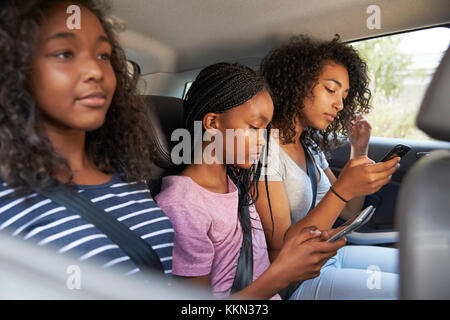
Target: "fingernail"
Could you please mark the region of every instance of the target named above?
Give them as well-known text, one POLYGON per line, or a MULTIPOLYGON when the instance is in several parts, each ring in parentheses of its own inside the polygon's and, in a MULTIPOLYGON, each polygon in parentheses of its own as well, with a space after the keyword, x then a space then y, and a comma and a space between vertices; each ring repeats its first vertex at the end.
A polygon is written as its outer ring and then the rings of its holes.
POLYGON ((314 230, 308 230, 310 233, 315 234, 319 234, 320 236, 321 232, 321 231, 316 230, 318 231, 314 230))

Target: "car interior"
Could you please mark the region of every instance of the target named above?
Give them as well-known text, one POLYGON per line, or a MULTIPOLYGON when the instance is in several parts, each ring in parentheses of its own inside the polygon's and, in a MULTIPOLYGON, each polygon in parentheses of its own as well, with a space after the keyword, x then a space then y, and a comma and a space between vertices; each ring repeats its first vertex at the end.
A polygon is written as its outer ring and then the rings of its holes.
MULTIPOLYGON (((447 3, 437 1, 432 4, 424 2, 383 1, 379 2, 383 26, 380 30, 371 30, 367 28, 354 26, 363 24, 367 15, 361 15, 371 3, 364 1, 324 1, 319 4, 315 3, 287 1, 276 5, 267 1, 251 1, 223 4, 220 11, 214 10, 218 3, 207 1, 188 1, 182 5, 166 4, 161 8, 157 3, 150 6, 159 16, 162 12, 183 10, 185 14, 177 19, 177 24, 166 28, 159 27, 152 28, 151 13, 146 16, 146 23, 140 22, 140 16, 133 16, 133 21, 128 25, 130 12, 124 10, 119 16, 125 21, 134 37, 137 33, 155 46, 145 46, 146 52, 140 51, 141 46, 128 39, 127 48, 131 60, 139 64, 145 84, 143 92, 150 109, 155 131, 155 143, 157 147, 155 163, 155 176, 149 184, 153 196, 159 193, 162 175, 178 173, 170 160, 171 134, 175 128, 182 127, 182 99, 190 83, 203 66, 220 61, 237 61, 257 69, 260 61, 269 51, 293 34, 304 32, 319 38, 331 38, 336 32, 347 42, 422 29, 433 26, 443 26, 448 29, 449 8, 447 3), (205 13, 200 18, 190 5, 205 13), (153 47, 157 55, 149 54, 153 47), (320 19, 327 16, 325 25, 320 19)), ((410 172, 437 152, 444 152, 448 155, 450 148, 448 136, 432 128, 439 124, 435 122, 420 126, 421 117, 417 117, 419 127, 435 140, 429 141, 371 136, 368 157, 377 161, 398 143, 412 146, 412 151, 402 158, 400 169, 394 174, 391 181, 376 193, 366 197, 365 207, 373 204, 377 209, 370 222, 347 237, 348 243, 355 245, 374 245, 405 248, 407 252, 416 253, 415 241, 400 242, 401 227, 412 228, 412 222, 407 226, 398 221, 401 210, 398 199, 404 180, 410 172)), ((443 273, 440 279, 447 278, 446 282, 440 281, 443 290, 435 289, 436 295, 420 290, 419 282, 407 282, 417 284, 413 287, 402 285, 402 297, 449 297, 450 276, 443 273)), ((336 177, 349 158, 350 146, 348 142, 333 151, 329 164, 336 177)), ((421 111, 428 106, 436 115, 448 108, 448 97, 442 88, 442 100, 424 100, 421 111)), ((441 225, 440 231, 448 232, 450 226, 448 222, 441 225)), ((444 256, 442 266, 450 264, 449 256, 444 256)), ((431 86, 427 95, 439 95, 431 86)), ((448 249, 448 241, 442 240, 443 250, 448 249)), ((407 269, 412 264, 405 262, 401 265, 407 269)), ((339 218, 334 227, 338 226, 344 222, 339 218)), ((437 82, 446 83, 443 75, 437 82)), ((443 186, 441 190, 448 193, 449 188, 443 186)), ((409 259, 410 255, 405 253, 402 258, 409 259)), ((419 229, 420 223, 416 221, 415 228, 419 229)), ((448 75, 448 69, 440 72, 448 75)), ((448 215, 448 209, 440 212, 448 215)), ((124 40, 128 31, 124 31, 124 40)), ((438 119, 450 119, 444 116, 438 119)))
MULTIPOLYGON (((171 149, 176 142, 170 138, 174 130, 183 126, 183 98, 190 85, 202 68, 221 61, 241 63, 257 70, 260 62, 269 51, 276 48, 293 35, 304 33, 320 39, 331 39, 338 33, 341 40, 350 43, 439 28, 447 32, 447 38, 434 38, 444 49, 428 77, 423 92, 417 102, 420 108, 411 111, 418 127, 430 138, 426 140, 371 135, 368 158, 378 161, 397 144, 407 144, 413 149, 402 158, 400 169, 392 176, 391 181, 374 194, 367 196, 364 207, 374 205, 376 210, 370 222, 346 237, 348 244, 394 247, 400 249, 400 299, 450 299, 450 140, 450 110, 447 85, 450 80, 450 54, 448 50, 450 35, 450 4, 448 0, 382 0, 378 1, 360 0, 325 0, 321 1, 293 0, 272 1, 266 0, 236 0, 228 1, 206 0, 166 0, 162 1, 134 0, 125 1, 111 0, 112 19, 124 25, 118 36, 133 70, 139 78, 139 89, 149 108, 155 147, 153 178, 148 183, 153 198, 160 192, 162 176, 179 173, 179 168, 171 162, 171 149), (379 18, 379 25, 370 25, 373 18, 379 18)), ((351 144, 347 141, 331 152, 329 163, 331 169, 337 177, 349 158, 351 144)), ((5 258, 17 255, 17 251, 2 252, 4 265, 24 264, 26 262, 5 258)), ((92 289, 92 297, 105 297, 112 289, 108 288, 99 293, 92 289)), ((35 266, 33 271, 45 278, 51 275, 42 273, 44 266, 35 266)), ((138 297, 130 291, 121 293, 128 298, 138 297)), ((19 272, 11 268, 2 270, 5 277, 7 273, 19 272)), ((142 297, 153 299, 158 296, 147 293, 142 297)), ((30 278, 39 288, 40 278, 30 278)), ((180 291, 174 298, 185 298, 184 292, 180 291)), ((49 255, 48 259, 56 261, 62 257, 49 255)), ((19 296, 22 289, 19 284, 15 289, 19 296)), ((335 227, 345 222, 338 218, 335 227)), ((199 293, 198 299, 207 297, 199 293)), ((136 280, 135 289, 141 286, 136 280)), ((15 278, 29 274, 25 272, 15 278)), ((47 292, 50 299, 55 296, 47 292)), ((170 298, 169 294, 161 299, 170 298)))

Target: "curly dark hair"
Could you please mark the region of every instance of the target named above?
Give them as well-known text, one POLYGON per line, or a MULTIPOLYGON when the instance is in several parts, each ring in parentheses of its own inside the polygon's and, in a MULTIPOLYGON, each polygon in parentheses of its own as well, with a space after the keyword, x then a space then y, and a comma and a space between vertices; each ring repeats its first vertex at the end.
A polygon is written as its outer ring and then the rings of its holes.
POLYGON ((300 139, 317 152, 319 148, 326 153, 340 144, 338 133, 348 137, 348 125, 355 117, 357 112, 363 114, 368 113, 371 108, 370 103, 371 93, 368 87, 369 83, 367 65, 350 45, 340 42, 338 34, 332 41, 322 41, 311 38, 305 35, 290 37, 287 43, 269 53, 261 62, 260 71, 265 78, 271 88, 274 105, 274 115, 272 120, 273 126, 280 130, 280 139, 283 144, 292 143, 295 136, 296 119, 302 119, 302 111, 306 97, 313 96, 312 91, 318 82, 318 78, 326 62, 330 60, 345 67, 348 71, 350 87, 348 95, 344 101, 344 108, 338 114, 334 122, 329 125, 325 130, 317 130, 313 128, 305 128, 300 139))
MULTIPOLYGON (((45 12, 62 1, 50 0, 10 0, 0 8, 0 177, 10 188, 16 188, 16 194, 28 194, 34 191, 44 190, 56 184, 55 172, 67 172, 72 184, 73 173, 65 158, 55 152, 53 145, 40 129, 39 122, 41 114, 27 85, 32 63, 33 44, 38 34, 40 22, 45 12)), ((148 109, 136 90, 137 82, 136 76, 130 75, 125 54, 115 36, 116 28, 122 26, 106 18, 109 7, 105 2, 86 0, 71 0, 70 4, 78 4, 87 8, 98 18, 106 33, 113 48, 110 60, 117 79, 117 86, 102 128, 86 133, 86 142, 85 147, 87 155, 98 169, 106 173, 118 173, 124 181, 149 179, 153 149, 150 137, 148 109)))

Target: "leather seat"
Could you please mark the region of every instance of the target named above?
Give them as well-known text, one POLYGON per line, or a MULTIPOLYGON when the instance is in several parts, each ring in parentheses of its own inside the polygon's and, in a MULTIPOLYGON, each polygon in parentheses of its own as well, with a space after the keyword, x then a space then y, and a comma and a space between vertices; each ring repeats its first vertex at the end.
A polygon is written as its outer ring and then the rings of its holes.
MULTIPOLYGON (((399 194, 396 212, 397 226, 400 231, 400 298, 405 299, 450 299, 450 151, 437 150, 417 161, 404 178, 399 194)), ((450 142, 450 112, 448 86, 450 79, 450 51, 447 50, 427 90, 417 118, 417 126, 431 137, 450 142)))
POLYGON ((171 137, 172 133, 175 129, 184 127, 183 116, 183 100, 178 98, 162 96, 156 96, 148 95, 144 97, 149 109, 152 126, 152 136, 155 149, 153 169, 152 177, 149 182, 149 187, 153 198, 160 192, 161 186, 161 180, 163 176, 173 174, 179 173, 181 169, 179 166, 175 166, 171 160, 171 150, 176 142, 171 142, 171 137))

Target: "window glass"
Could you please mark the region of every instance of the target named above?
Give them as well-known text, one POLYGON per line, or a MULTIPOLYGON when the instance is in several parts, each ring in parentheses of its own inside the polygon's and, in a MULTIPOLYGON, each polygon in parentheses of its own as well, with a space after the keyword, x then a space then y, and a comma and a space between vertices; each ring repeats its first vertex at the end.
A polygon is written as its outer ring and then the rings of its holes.
POLYGON ((409 139, 432 140, 428 136, 416 127, 415 122, 416 116, 426 90, 434 73, 450 43, 450 29, 445 27, 433 28, 356 42, 351 44, 360 54, 367 63, 370 72, 373 110, 367 117, 371 124, 373 136, 390 137, 409 139))
POLYGON ((189 89, 193 82, 194 81, 189 81, 191 82, 187 82, 185 85, 185 87, 183 93, 182 99, 184 100, 189 89))

